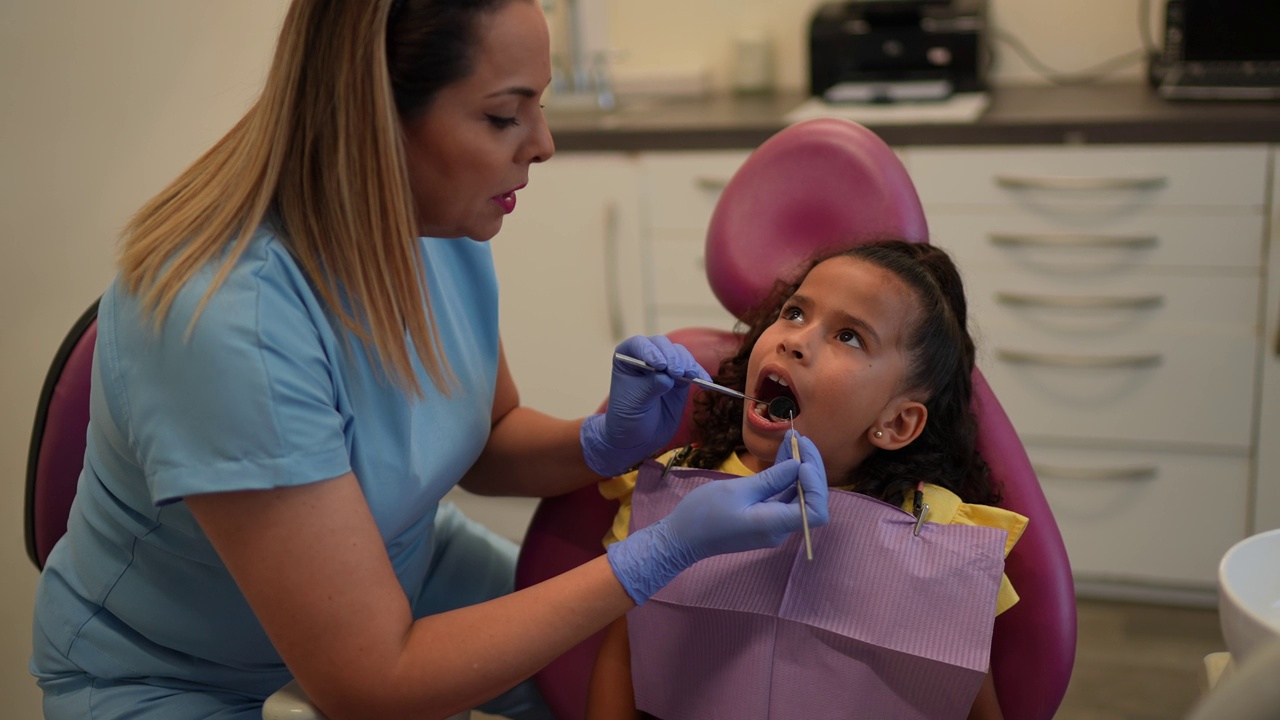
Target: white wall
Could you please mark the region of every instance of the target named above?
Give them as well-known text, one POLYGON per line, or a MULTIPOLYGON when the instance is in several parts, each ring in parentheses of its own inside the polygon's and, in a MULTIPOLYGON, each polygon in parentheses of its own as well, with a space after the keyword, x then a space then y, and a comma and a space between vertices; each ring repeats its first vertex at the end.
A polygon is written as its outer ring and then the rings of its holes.
POLYGON ((0 718, 40 718, 39 693, 27 670, 36 571, 24 554, 22 507, 26 452, 34 408, 48 362, 68 328, 112 277, 116 234, 129 214, 238 120, 260 84, 285 2, 276 0, 14 0, 0 4, 0 408, 0 490, 0 718))
MULTIPOLYGON (((27 672, 31 607, 36 573, 25 556, 22 531, 23 480, 31 420, 44 372, 67 327, 100 292, 112 276, 116 234, 130 213, 236 121, 256 92, 287 0, 10 0, 0 4, 0 406, 9 410, 0 416, 0 529, 0 718, 38 718, 39 694, 27 672)), ((624 51, 627 71, 704 64, 723 87, 730 39, 739 28, 764 27, 776 38, 780 86, 798 88, 805 84, 803 31, 814 2, 767 0, 613 0, 609 6, 610 43, 624 51)), ((1042 0, 992 0, 995 20, 1034 47, 1044 60, 1067 70, 1081 68, 1138 46, 1135 0, 1088 0, 1055 4, 1042 0)), ((1032 76, 1008 57, 997 69, 997 79, 1026 80, 1032 76)))

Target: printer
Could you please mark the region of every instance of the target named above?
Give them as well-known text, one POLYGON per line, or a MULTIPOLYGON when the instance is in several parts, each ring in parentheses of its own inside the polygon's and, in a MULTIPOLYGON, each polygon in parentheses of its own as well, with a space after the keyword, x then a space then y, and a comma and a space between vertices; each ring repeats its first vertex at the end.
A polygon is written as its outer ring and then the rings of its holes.
POLYGON ((882 102, 947 99, 954 93, 986 90, 984 75, 989 56, 986 44, 986 0, 846 0, 818 5, 812 18, 809 37, 811 94, 830 102, 882 102))

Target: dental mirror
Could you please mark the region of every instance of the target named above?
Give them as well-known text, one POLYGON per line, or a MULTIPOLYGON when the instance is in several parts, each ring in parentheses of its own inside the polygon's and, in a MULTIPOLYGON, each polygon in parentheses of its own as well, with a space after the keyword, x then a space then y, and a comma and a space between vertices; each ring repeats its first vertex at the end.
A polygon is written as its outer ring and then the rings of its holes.
POLYGON ((779 396, 768 402, 768 412, 771 417, 777 421, 792 419, 799 414, 798 407, 792 398, 784 396, 779 396))

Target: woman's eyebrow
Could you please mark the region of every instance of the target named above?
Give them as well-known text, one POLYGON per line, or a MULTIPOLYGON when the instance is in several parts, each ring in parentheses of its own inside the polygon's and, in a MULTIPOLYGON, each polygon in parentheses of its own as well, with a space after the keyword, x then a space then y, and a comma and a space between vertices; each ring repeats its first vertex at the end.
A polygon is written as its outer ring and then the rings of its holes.
POLYGON ((491 98, 509 94, 527 98, 535 98, 539 96, 539 92, 530 87, 524 86, 512 86, 490 93, 484 97, 491 98))

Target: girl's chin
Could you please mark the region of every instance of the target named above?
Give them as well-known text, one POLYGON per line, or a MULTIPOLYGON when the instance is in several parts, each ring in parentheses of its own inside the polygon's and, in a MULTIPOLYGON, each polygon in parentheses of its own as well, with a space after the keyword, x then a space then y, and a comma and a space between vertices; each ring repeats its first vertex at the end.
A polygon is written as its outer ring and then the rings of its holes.
POLYGON ((740 459, 747 468, 757 473, 766 469, 772 465, 778 449, 778 443, 774 443, 770 446, 756 441, 747 440, 746 451, 740 459))

